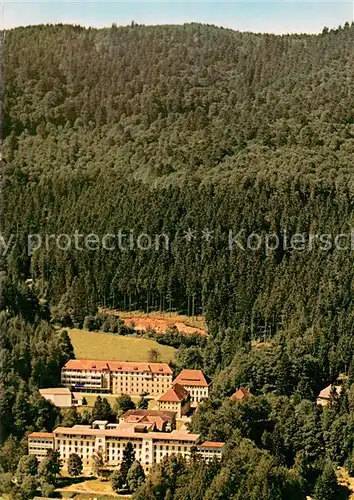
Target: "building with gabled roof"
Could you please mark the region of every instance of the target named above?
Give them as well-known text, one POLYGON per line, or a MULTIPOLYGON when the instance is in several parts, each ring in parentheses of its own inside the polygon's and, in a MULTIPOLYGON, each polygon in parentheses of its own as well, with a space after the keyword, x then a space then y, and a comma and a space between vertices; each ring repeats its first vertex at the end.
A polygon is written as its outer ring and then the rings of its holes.
POLYGON ((132 409, 127 411, 121 415, 119 421, 133 424, 136 423, 148 423, 153 425, 153 430, 162 431, 169 431, 175 428, 176 422, 176 416, 174 412, 170 411, 162 411, 146 409, 132 409))
POLYGON ((166 411, 164 410, 175 412, 177 417, 180 418, 188 413, 190 409, 190 395, 188 391, 183 387, 180 384, 176 383, 169 389, 163 394, 157 398, 157 406, 160 411, 166 411))
POLYGON ((251 392, 246 388, 242 386, 233 394, 232 393, 231 399, 237 401, 244 400, 242 399, 247 399, 252 396, 251 392))
MULTIPOLYGON (((332 385, 330 385, 321 390, 317 397, 316 403, 319 405, 323 406, 327 406, 329 404, 331 397, 332 385)), ((342 386, 338 385, 333 385, 334 389, 338 397, 339 397, 342 391, 342 386)))
POLYGON ((177 383, 184 387, 190 394, 191 398, 191 402, 197 404, 204 400, 208 398, 209 394, 209 386, 202 371, 200 370, 195 370, 183 369, 172 383, 177 383))
POLYGON ((133 396, 138 396, 143 393, 145 393, 156 396, 166 391, 172 384, 172 370, 167 363, 149 363, 117 361, 108 361, 81 359, 72 359, 67 362, 62 369, 61 374, 62 385, 86 392, 111 393, 119 395, 126 394, 133 396))

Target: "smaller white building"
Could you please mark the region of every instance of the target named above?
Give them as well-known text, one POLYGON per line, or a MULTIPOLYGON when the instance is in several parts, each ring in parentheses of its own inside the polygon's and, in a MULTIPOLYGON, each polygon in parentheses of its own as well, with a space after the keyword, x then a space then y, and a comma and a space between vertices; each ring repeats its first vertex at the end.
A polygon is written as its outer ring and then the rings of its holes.
POLYGON ((210 460, 211 460, 215 457, 219 458, 221 457, 221 453, 224 447, 225 443, 223 442, 212 442, 208 441, 199 445, 199 449, 202 453, 202 455, 205 459, 210 460))
POLYGON ((51 401, 56 407, 65 408, 75 406, 82 406, 83 397, 81 393, 72 393, 69 388, 65 387, 58 387, 56 388, 51 388, 39 389, 40 395, 47 400, 51 401))
POLYGON ((54 435, 53 433, 45 432, 32 432, 28 437, 28 451, 29 455, 35 455, 40 462, 46 455, 48 451, 53 449, 54 435))

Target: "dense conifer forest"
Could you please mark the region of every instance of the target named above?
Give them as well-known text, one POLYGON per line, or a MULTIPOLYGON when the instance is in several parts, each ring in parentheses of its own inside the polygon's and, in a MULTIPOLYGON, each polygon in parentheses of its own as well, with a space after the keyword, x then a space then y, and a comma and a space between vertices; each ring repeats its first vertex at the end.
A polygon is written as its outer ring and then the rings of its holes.
POLYGON ((136 494, 139 499, 187 499, 220 498, 253 499, 303 498, 311 492, 317 500, 339 498, 333 471, 338 464, 354 471, 354 292, 353 244, 346 250, 330 246, 324 250, 318 243, 300 250, 282 243, 296 233, 344 235, 353 240, 354 150, 354 27, 348 25, 316 35, 275 36, 244 33, 199 24, 148 27, 135 25, 98 30, 64 25, 18 28, 5 34, 4 164, 2 168, 2 233, 7 242, 14 235, 6 261, 4 306, 1 321, 2 382, 7 388, 0 410, 4 419, 0 473, 13 472, 8 451, 30 429, 49 429, 58 416, 32 399, 36 387, 53 384, 70 352, 69 338, 60 337, 49 321, 68 316, 78 326, 101 305, 114 308, 175 311, 191 315, 204 313, 210 333, 205 346, 180 347, 178 366, 202 368, 212 381, 212 398, 202 405, 191 426, 207 439, 227 441, 227 454, 221 467, 196 462, 190 467, 178 460, 165 463, 136 494), (59 248, 54 239, 28 253, 28 234, 74 235, 75 231, 84 235, 126 234, 124 250, 59 248), (347 375, 340 399, 333 395, 330 405, 323 409, 315 405, 316 394, 340 374, 347 375), (135 240, 142 233, 161 236, 158 248, 140 249, 135 240), (245 402, 232 402, 228 397, 241 385, 247 386, 255 397, 245 402), (264 245, 268 234, 279 234, 280 248, 270 249, 264 245), (243 248, 252 232, 263 241, 258 249, 243 248), (28 407, 8 413, 16 402, 27 401, 28 407), (240 245, 229 242, 241 230, 240 245), (34 280, 31 290, 24 282, 34 280))

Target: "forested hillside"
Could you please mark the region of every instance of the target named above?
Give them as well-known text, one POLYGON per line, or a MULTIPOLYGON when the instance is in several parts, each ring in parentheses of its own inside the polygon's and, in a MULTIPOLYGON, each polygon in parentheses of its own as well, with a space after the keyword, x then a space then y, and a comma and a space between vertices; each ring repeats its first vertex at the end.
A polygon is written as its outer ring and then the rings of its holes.
MULTIPOLYGON (((234 477, 233 490, 227 490, 228 475, 248 454, 253 439, 252 460, 264 460, 265 468, 288 467, 274 472, 278 497, 261 489, 234 498, 287 498, 286 489, 301 483, 302 493, 312 491, 327 461, 350 464, 353 458, 353 395, 323 411, 314 406, 315 394, 342 372, 349 373, 348 392, 354 379, 353 252, 349 244, 348 250, 313 248, 300 251, 289 248, 230 249, 230 235, 242 230, 242 242, 250 233, 279 235, 308 234, 352 235, 354 180, 354 27, 349 25, 314 36, 279 36, 244 33, 202 25, 144 27, 133 24, 129 27, 98 30, 69 26, 39 26, 8 31, 5 42, 5 127, 2 213, 4 238, 16 235, 7 263, 8 282, 14 287, 28 278, 34 279, 34 291, 60 315, 69 314, 78 325, 101 304, 112 307, 174 310, 190 314, 204 312, 211 332, 205 348, 189 347, 196 363, 213 381, 213 398, 201 410, 193 425, 208 438, 230 440, 230 461, 207 495, 228 499, 240 487, 234 477), (169 245, 154 249, 98 250, 60 249, 53 240, 27 256, 27 234, 74 234, 75 230, 85 235, 130 234, 168 235, 169 245), (256 396, 256 403, 245 403, 247 418, 226 399, 240 384, 247 385, 256 396), (268 423, 263 436, 258 427, 259 421, 268 423), (240 448, 239 456, 232 455, 232 446, 240 448), (241 432, 230 439, 234 426, 241 432)), ((14 315, 21 313, 8 293, 5 302, 14 315)), ((171 498, 188 498, 176 488, 171 498)))

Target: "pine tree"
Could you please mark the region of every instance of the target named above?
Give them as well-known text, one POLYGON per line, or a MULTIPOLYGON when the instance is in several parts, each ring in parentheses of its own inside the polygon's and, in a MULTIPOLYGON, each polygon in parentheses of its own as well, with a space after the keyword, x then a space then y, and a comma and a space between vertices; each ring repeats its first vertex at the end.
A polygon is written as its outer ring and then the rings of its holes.
POLYGON ((335 412, 339 412, 340 410, 340 398, 336 387, 334 383, 333 385, 332 383, 330 393, 329 408, 334 410, 335 412))
POLYGON ((140 409, 147 409, 148 407, 149 402, 148 399, 146 399, 144 394, 142 394, 137 404, 137 408, 140 409))
POLYGON ((80 456, 75 453, 71 453, 69 456, 67 465, 68 473, 71 476, 76 477, 81 475, 83 468, 82 460, 80 456))
POLYGON ((92 410, 92 416, 91 414, 92 421, 99 420, 103 420, 103 411, 104 413, 102 398, 99 394, 96 399, 92 410))
POLYGON ((34 476, 36 476, 38 471, 38 459, 33 455, 26 455, 22 457, 21 458, 18 464, 17 470, 20 474, 24 474, 34 476))
POLYGON ((315 486, 314 492, 314 496, 315 500, 337 500, 338 496, 338 485, 336 475, 332 463, 328 461, 326 462, 322 473, 317 480, 315 486))
POLYGON ((65 329, 60 335, 59 345, 60 353, 60 365, 64 365, 68 360, 73 359, 75 358, 73 345, 72 344, 70 337, 65 329))
POLYGON ((59 452, 55 450, 48 450, 47 454, 43 460, 39 464, 38 469, 38 473, 41 478, 50 484, 55 484, 56 478, 60 474, 61 465, 59 452))
POLYGON ((120 473, 125 484, 127 480, 127 476, 130 469, 132 465, 135 460, 135 452, 132 443, 129 441, 126 445, 123 451, 123 455, 122 460, 120 466, 120 473))
POLYGON ((129 491, 133 492, 135 491, 144 483, 145 479, 145 474, 140 462, 135 460, 131 466, 128 472, 127 477, 127 482, 129 490, 129 491))
POLYGON ((124 478, 122 475, 121 471, 118 469, 116 469, 113 473, 111 477, 111 483, 113 491, 118 492, 123 489, 125 482, 124 478))
POLYGON ((114 407, 114 411, 115 413, 118 417, 128 410, 133 409, 135 408, 135 404, 132 400, 130 396, 126 394, 123 394, 117 398, 114 407))
POLYGON ((276 369, 276 386, 278 394, 283 395, 290 395, 293 388, 292 379, 292 366, 289 359, 288 355, 284 352, 283 352, 277 364, 276 369))
POLYGON ((339 396, 339 400, 340 412, 341 415, 349 413, 349 400, 347 387, 344 384, 342 387, 342 390, 339 396))
POLYGON ((107 399, 108 398, 103 398, 102 401, 102 420, 106 420, 111 421, 114 419, 114 415, 113 414, 112 409, 107 399))

